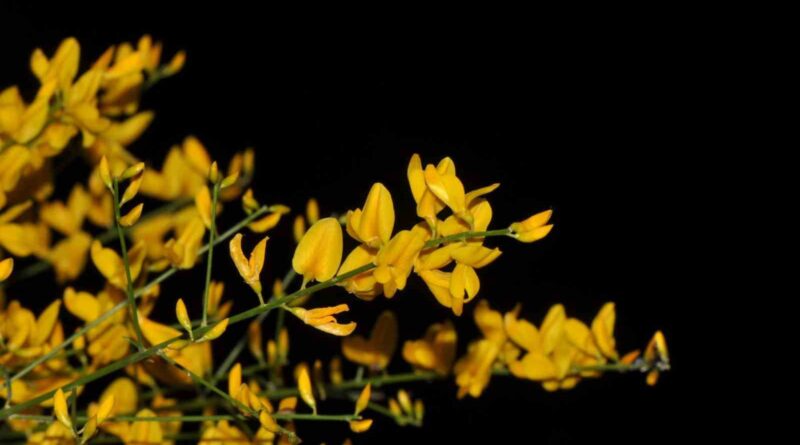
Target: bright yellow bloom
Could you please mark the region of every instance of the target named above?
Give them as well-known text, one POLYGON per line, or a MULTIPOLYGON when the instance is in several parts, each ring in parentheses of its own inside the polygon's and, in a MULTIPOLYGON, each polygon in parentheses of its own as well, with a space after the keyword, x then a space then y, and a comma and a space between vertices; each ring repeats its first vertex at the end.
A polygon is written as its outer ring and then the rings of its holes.
POLYGON ((499 312, 491 310, 487 302, 484 300, 479 302, 474 312, 475 322, 484 335, 483 339, 474 342, 469 345, 467 355, 458 360, 453 370, 456 376, 456 382, 459 387, 458 395, 459 399, 467 394, 473 397, 479 397, 484 389, 488 384, 491 376, 492 366, 500 353, 507 338, 503 326, 503 318, 499 312))
POLYGON ((288 309, 291 313, 299 318, 305 323, 318 329, 324 332, 339 336, 348 336, 356 329, 356 322, 351 322, 344 324, 338 323, 334 315, 348 311, 349 307, 345 304, 341 304, 336 306, 311 309, 305 309, 301 307, 295 307, 288 309))
POLYGON ((303 286, 313 279, 319 281, 326 281, 333 278, 339 268, 342 259, 343 239, 341 227, 338 221, 333 218, 323 218, 311 226, 309 230, 304 234, 295 251, 292 261, 292 266, 297 273, 303 276, 303 286))
POLYGON ((382 183, 376 183, 371 188, 364 205, 363 212, 360 208, 347 212, 347 233, 356 240, 372 248, 376 248, 389 242, 393 230, 395 219, 394 207, 391 194, 382 183))
POLYGON ((398 290, 404 289, 408 278, 412 270, 414 263, 426 241, 415 231, 403 230, 397 233, 378 253, 375 260, 376 268, 373 274, 377 282, 383 286, 383 294, 390 299, 398 290))
POLYGON ((354 336, 343 339, 342 344, 342 351, 345 357, 352 362, 367 366, 371 369, 376 370, 381 370, 387 367, 392 357, 397 345, 398 339, 398 329, 396 317, 391 311, 384 311, 378 318, 371 332, 369 339, 359 336, 354 336))
MULTIPOLYGON (((134 421, 127 436, 123 438, 124 443, 139 444, 158 444, 163 443, 163 433, 162 428, 159 422, 147 421, 134 421)), ((145 418, 158 417, 151 409, 143 409, 136 414, 136 418, 145 418)))
POLYGON ((512 235, 520 241, 527 243, 533 242, 541 239, 548 235, 554 226, 548 223, 552 215, 552 210, 547 210, 534 215, 521 222, 514 223, 508 228, 512 231, 512 235))
POLYGON ((264 264, 266 245, 269 237, 264 237, 251 252, 249 259, 244 255, 241 245, 242 235, 239 233, 234 236, 229 244, 230 255, 240 275, 245 281, 261 298, 262 288, 260 280, 260 275, 264 264))
POLYGON ((402 351, 404 359, 409 363, 415 367, 428 370, 432 370, 440 374, 445 375, 449 373, 455 358, 457 337, 457 334, 451 320, 447 320, 443 323, 438 323, 431 325, 428 329, 424 338, 417 340, 410 340, 405 342, 402 351))
MULTIPOLYGON (((94 240, 91 249, 91 257, 96 267, 107 280, 113 285, 121 289, 125 289, 127 285, 127 280, 124 263, 118 254, 112 249, 102 247, 99 241, 94 240)), ((141 272, 143 263, 146 256, 146 246, 142 241, 134 245, 128 252, 128 256, 131 276, 132 280, 136 280, 141 272)))

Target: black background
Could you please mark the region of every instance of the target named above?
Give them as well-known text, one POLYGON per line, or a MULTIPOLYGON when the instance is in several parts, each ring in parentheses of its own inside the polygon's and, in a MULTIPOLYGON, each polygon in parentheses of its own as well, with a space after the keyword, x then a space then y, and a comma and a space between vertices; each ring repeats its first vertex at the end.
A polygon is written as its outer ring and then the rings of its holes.
MULTIPOLYGON (((505 255, 481 272, 481 296, 503 311, 522 301, 523 315, 538 324, 551 303, 563 302, 569 314, 589 321, 605 301, 617 302, 617 341, 622 352, 643 347, 656 328, 665 331, 675 368, 651 389, 640 375, 609 375, 566 392, 548 393, 533 383, 495 377, 481 399, 456 401, 453 383, 409 388, 427 402, 424 428, 399 428, 379 416, 371 432, 355 438, 356 442, 384 443, 439 438, 471 444, 482 439, 525 443, 648 442, 680 437, 697 402, 685 398, 691 337, 686 326, 697 297, 685 283, 687 265, 679 259, 690 251, 691 213, 689 184, 699 164, 697 130, 703 123, 702 51, 688 50, 679 27, 646 20, 634 26, 605 25, 592 20, 572 21, 471 19, 414 20, 360 19, 361 10, 342 21, 286 16, 245 8, 197 11, 153 4, 127 10, 105 7, 82 13, 67 6, 41 8, 12 2, 0 8, 0 87, 18 83, 30 97, 38 86, 28 67, 29 53, 38 46, 50 55, 61 39, 72 34, 81 41, 83 68, 109 45, 150 33, 164 43, 166 57, 183 48, 189 55, 183 72, 146 93, 142 108, 156 110, 155 121, 131 151, 158 167, 169 146, 194 133, 224 165, 234 151, 255 146, 258 165, 255 192, 262 201, 284 203, 299 211, 309 196, 319 199, 324 214, 361 206, 371 183, 381 181, 392 191, 400 228, 416 222, 404 170, 412 153, 420 153, 426 163, 451 155, 468 190, 497 181, 503 185, 490 196, 496 227, 553 207, 555 228, 546 240, 530 245, 497 240, 505 255)), ((381 309, 390 308, 399 314, 402 338, 419 338, 428 324, 451 316, 415 277, 395 299, 363 303, 335 289, 315 297, 324 303, 348 302, 364 334, 381 309)), ((293 359, 329 358, 338 351, 338 340, 291 322, 293 359)), ((292 250, 289 220, 272 233, 263 282, 285 274, 292 250)), ((169 321, 176 297, 199 300, 203 282, 197 272, 181 275, 164 286, 158 310, 169 321)), ((235 299, 234 313, 255 303, 225 256, 215 262, 216 277, 228 279, 227 297, 235 299)), ((26 306, 42 306, 61 292, 42 280, 12 288, 9 298, 26 298, 26 306)), ((345 425, 299 424, 299 432, 307 441, 337 443, 350 434, 345 425)), ((472 304, 457 322, 461 334, 459 355, 477 334, 471 318, 472 304)), ((241 217, 235 205, 222 217, 225 228, 241 217)), ((408 368, 397 355, 390 369, 400 373, 408 368)), ((225 336, 231 343, 246 326, 238 326, 225 336)), ((349 405, 328 404, 329 412, 350 410, 349 405)), ((86 174, 76 167, 61 182, 86 174)), ((96 276, 85 285, 100 286, 96 276)))

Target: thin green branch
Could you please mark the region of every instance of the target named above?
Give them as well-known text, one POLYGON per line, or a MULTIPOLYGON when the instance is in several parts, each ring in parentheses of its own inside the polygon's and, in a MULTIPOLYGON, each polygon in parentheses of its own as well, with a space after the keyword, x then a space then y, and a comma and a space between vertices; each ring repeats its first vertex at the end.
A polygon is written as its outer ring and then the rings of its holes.
POLYGON ((430 240, 424 245, 424 248, 431 248, 439 246, 441 244, 449 242, 469 239, 474 238, 481 238, 497 236, 507 236, 512 232, 507 228, 499 229, 484 231, 469 231, 430 240))
MULTIPOLYGON (((42 259, 31 264, 12 275, 6 282, 0 283, 0 288, 35 277, 51 268, 52 264, 46 260, 42 259)), ((171 213, 193 203, 193 198, 179 198, 155 209, 143 215, 139 221, 140 223, 165 213, 171 213)), ((113 227, 94 238, 102 243, 100 244, 105 244, 117 237, 117 229, 113 227)), ((127 233, 129 229, 122 228, 127 233)))
MULTIPOLYGON (((326 288, 334 286, 340 282, 374 268, 374 264, 368 264, 324 282, 300 290, 255 308, 240 313, 229 318, 229 325, 241 322, 306 295, 312 294, 326 288)), ((85 376, 81 377, 61 388, 67 390, 89 383, 124 367, 133 364, 158 353, 171 344, 184 337, 178 336, 136 353, 85 376)), ((0 419, 4 419, 29 407, 37 405, 53 396, 55 389, 46 393, 22 403, 0 411, 0 419)), ((207 326, 199 328, 194 331, 194 337, 199 338, 213 327, 207 326)))
POLYGON ((220 185, 217 181, 213 186, 212 197, 212 203, 210 219, 209 244, 212 247, 208 249, 207 263, 206 267, 205 286, 202 304, 202 319, 201 326, 205 327, 208 323, 207 322, 208 300, 211 277, 213 258, 215 235, 216 237, 216 214, 218 197, 220 189, 220 185))
POLYGON ((135 301, 133 282, 130 269, 130 264, 125 237, 120 220, 121 220, 121 206, 119 196, 119 183, 118 178, 113 178, 113 188, 112 192, 115 218, 115 225, 120 245, 127 283, 126 288, 126 293, 128 304, 129 315, 132 321, 136 335, 136 344, 139 351, 144 350, 144 343, 143 336, 139 322, 138 311, 135 301))
MULTIPOLYGON (((46 354, 34 360, 11 378, 11 381, 19 379, 26 375, 39 365, 53 358, 62 350, 72 343, 128 305, 128 300, 119 303, 93 321, 88 323, 77 331, 63 342, 55 346, 46 354)), ((225 241, 260 216, 268 212, 268 207, 264 206, 232 227, 215 240, 215 245, 225 241)), ((161 274, 153 280, 144 286, 136 290, 134 297, 137 298, 149 291, 152 287, 164 281, 176 273, 179 269, 172 267, 161 274)), ((203 254, 208 250, 209 246, 205 244, 198 252, 198 256, 203 254)))

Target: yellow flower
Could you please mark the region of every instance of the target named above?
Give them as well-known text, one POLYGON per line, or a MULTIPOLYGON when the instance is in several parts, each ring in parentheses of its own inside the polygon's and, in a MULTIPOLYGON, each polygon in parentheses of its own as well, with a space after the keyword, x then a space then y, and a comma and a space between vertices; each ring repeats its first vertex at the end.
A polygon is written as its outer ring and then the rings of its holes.
MULTIPOLYGON (((180 269, 191 269, 196 263, 198 259, 198 254, 205 231, 205 226, 200 218, 194 217, 185 225, 177 230, 177 239, 171 238, 164 244, 163 249, 164 254, 169 261, 171 265, 180 269)), ((158 232, 149 234, 145 233, 140 233, 139 243, 151 239, 150 236, 159 236, 158 232)))
POLYGON ((360 433, 365 432, 371 428, 373 421, 372 419, 362 419, 360 420, 355 420, 349 421, 349 425, 352 432, 356 433, 360 433))
MULTIPOLYGON (((195 169, 183 151, 178 147, 173 147, 168 154, 160 172, 149 168, 144 173, 141 189, 142 193, 148 196, 164 200, 171 201, 183 197, 194 197, 206 183, 206 176, 195 169)), ((188 143, 184 140, 184 146, 188 143)))
POLYGON ((341 304, 336 306, 311 309, 305 309, 301 307, 294 307, 288 309, 291 313, 299 318, 305 323, 318 329, 324 332, 339 336, 347 336, 351 334, 356 327, 355 321, 344 324, 338 323, 334 315, 348 311, 349 307, 345 304, 341 304))
MULTIPOLYGON (((123 439, 124 443, 139 444, 158 444, 163 443, 163 435, 162 428, 159 422, 149 421, 133 421, 128 434, 123 439)), ((136 414, 136 418, 147 418, 158 417, 151 409, 143 409, 136 414)))
POLYGON ((371 332, 369 339, 359 336, 354 336, 343 339, 342 344, 342 351, 345 357, 352 362, 367 366, 371 369, 376 370, 380 370, 385 369, 388 365, 396 348, 398 340, 398 329, 396 317, 391 311, 384 311, 378 318, 371 332))
POLYGON ((200 343, 209 341, 214 340, 221 336, 226 330, 230 319, 226 318, 216 324, 209 330, 199 339, 198 338, 197 343, 200 343))
POLYGON ((251 253, 249 259, 244 256, 241 245, 242 235, 239 233, 234 236, 229 244, 230 255, 240 275, 245 281, 257 294, 263 305, 262 292, 262 286, 260 280, 260 275, 264 264, 266 245, 269 237, 264 237, 256 246, 251 253))
POLYGON ((81 185, 76 185, 72 190, 67 201, 66 205, 59 201, 44 204, 40 210, 40 218, 54 229, 67 236, 74 234, 81 230, 82 223, 89 209, 90 203, 90 197, 81 185))
POLYGON ((468 394, 474 397, 479 397, 484 389, 488 385, 491 375, 492 368, 507 338, 503 325, 503 318, 499 312, 491 310, 487 302, 484 300, 479 302, 474 312, 474 320, 485 337, 468 345, 467 355, 458 360, 453 370, 456 376, 456 383, 459 387, 458 394, 459 399, 468 394))
POLYGON ((424 338, 417 340, 410 340, 405 342, 402 351, 404 359, 409 363, 415 367, 428 370, 432 370, 443 375, 447 375, 450 371, 455 357, 456 349, 457 334, 451 320, 447 320, 443 323, 438 323, 431 325, 428 329, 424 338))
POLYGON ((303 276, 303 286, 313 279, 319 281, 326 281, 333 278, 339 268, 342 258, 343 240, 341 226, 335 218, 323 218, 311 226, 309 230, 304 234, 295 251, 292 261, 292 266, 297 273, 303 276))
POLYGON ((61 388, 59 388, 56 392, 54 396, 53 406, 54 408, 54 414, 58 420, 60 422, 66 427, 71 430, 72 428, 72 424, 67 403, 66 398, 61 388))
POLYGON ((408 278, 412 270, 414 263, 425 243, 424 239, 415 231, 404 230, 397 233, 378 253, 375 260, 376 268, 373 274, 377 282, 383 286, 383 294, 390 299, 398 290, 404 289, 408 278))
MULTIPOLYGON (((118 254, 112 249, 102 247, 99 241, 95 240, 91 247, 91 256, 94 264, 104 277, 113 285, 121 289, 125 289, 127 285, 127 280, 124 263, 118 254)), ((146 250, 144 242, 138 242, 128 252, 128 256, 130 269, 131 279, 136 280, 141 272, 143 263, 146 256, 146 250)))
POLYGON ((176 316, 178 320, 180 325, 192 336, 192 327, 191 320, 188 314, 188 311, 185 304, 181 298, 178 298, 176 305, 176 316))
POLYGON ((82 272, 85 266, 92 240, 91 236, 84 232, 78 232, 60 241, 52 248, 48 254, 48 260, 55 270, 56 276, 56 280, 60 283, 77 278, 82 272))
POLYGON ((552 229, 553 225, 548 223, 552 215, 552 210, 547 210, 534 215, 521 222, 516 222, 510 225, 511 235, 521 241, 527 243, 533 242, 541 239, 548 235, 552 229))
POLYGON ((371 188, 364 205, 363 212, 360 208, 347 212, 347 233, 356 240, 370 247, 376 248, 389 242, 393 230, 395 218, 393 203, 391 194, 382 183, 376 183, 371 188))
POLYGON ((598 348, 603 355, 614 360, 618 360, 618 354, 616 350, 616 343, 614 337, 615 311, 615 303, 609 302, 602 307, 593 321, 591 326, 591 330, 598 348))

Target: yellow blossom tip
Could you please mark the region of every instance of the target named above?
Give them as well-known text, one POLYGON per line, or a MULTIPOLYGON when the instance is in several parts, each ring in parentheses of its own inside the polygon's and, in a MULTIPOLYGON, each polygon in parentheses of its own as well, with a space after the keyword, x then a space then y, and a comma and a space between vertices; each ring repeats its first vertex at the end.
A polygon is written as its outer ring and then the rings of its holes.
POLYGON ((56 392, 54 396, 53 407, 54 405, 54 413, 59 422, 60 422, 69 429, 72 430, 72 423, 70 418, 69 413, 68 407, 65 395, 60 387, 56 392))
POLYGON ((362 433, 368 431, 372 425, 373 421, 372 419, 363 419, 357 420, 349 421, 349 425, 352 432, 357 433, 362 433))
POLYGON ((99 164, 99 174, 101 179, 103 183, 109 190, 113 189, 112 177, 107 158, 103 156, 99 164))
POLYGON ((13 272, 14 262, 13 258, 10 257, 0 261, 0 282, 5 281, 11 274, 13 272))
POLYGON ((179 322, 184 329, 191 335, 192 333, 191 319, 189 317, 187 309, 183 300, 179 298, 176 303, 176 316, 179 322))
POLYGON ((141 217, 144 205, 142 202, 132 209, 125 215, 120 218, 119 221, 120 225, 124 227, 130 227, 134 225, 141 217))
POLYGON ((226 318, 221 321, 215 325, 201 337, 198 341, 198 343, 214 340, 219 337, 224 333, 227 328, 229 322, 229 318, 226 318))

